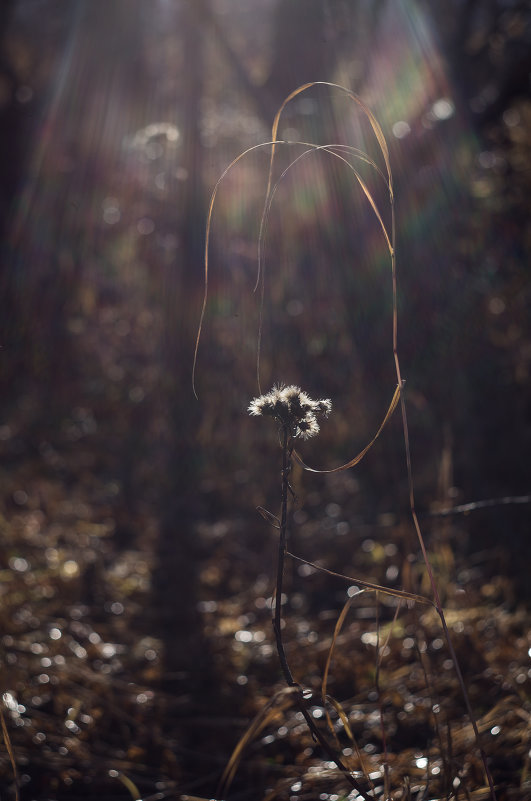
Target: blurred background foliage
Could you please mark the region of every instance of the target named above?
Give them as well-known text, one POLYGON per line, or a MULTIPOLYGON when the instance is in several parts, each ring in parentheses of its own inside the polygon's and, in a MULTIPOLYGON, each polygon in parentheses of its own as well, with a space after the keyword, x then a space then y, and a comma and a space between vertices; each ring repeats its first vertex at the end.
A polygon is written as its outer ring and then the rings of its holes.
MULTIPOLYGON (((31 666, 32 648, 62 632, 87 653, 99 646, 98 622, 112 640, 93 673, 123 674, 113 643, 136 641, 137 669, 126 663, 133 681, 154 681, 173 698, 208 696, 224 708, 214 633, 202 621, 206 606, 265 580, 272 544, 253 508, 277 504, 277 445, 273 429, 246 416, 247 403, 257 391, 255 374, 259 297, 255 292, 257 242, 270 150, 255 150, 238 163, 220 186, 213 217, 209 299, 197 370, 198 402, 191 389, 192 361, 204 286, 203 246, 209 195, 223 169, 244 149, 269 140, 273 117, 286 94, 307 81, 335 81, 358 93, 378 117, 388 141, 396 188, 400 352, 409 405, 413 466, 422 515, 459 503, 528 494, 531 436, 530 333, 531 17, 527 3, 516 0, 355 0, 114 0, 108 1, 4 0, 0 14, 1 421, 1 502, 5 687, 17 688, 27 670, 41 709, 52 702, 43 690, 52 674, 31 666)), ((278 187, 265 240, 266 281, 262 359, 264 390, 276 380, 300 384, 312 395, 331 398, 335 409, 319 440, 304 449, 309 463, 326 468, 352 457, 373 435, 393 394, 390 267, 381 231, 347 169, 322 152, 298 161, 278 187)), ((398 414, 362 465, 345 479, 295 477, 301 522, 328 510, 354 531, 385 524, 404 537, 403 561, 417 552, 407 517, 407 488, 398 414)), ((528 593, 528 505, 515 503, 452 519, 451 529, 426 516, 429 543, 448 542, 455 553, 494 552, 498 570, 515 581, 517 600, 528 593)), ((286 108, 278 135, 289 141, 348 143, 376 154, 368 129, 345 96, 317 86, 286 108)), ((303 545, 316 556, 326 547, 333 566, 335 543, 310 528, 303 545)), ((277 174, 303 151, 295 145, 281 149, 277 174)), ((67 770, 56 788, 75 781, 67 770)), ((382 215, 391 219, 381 192, 382 215)))

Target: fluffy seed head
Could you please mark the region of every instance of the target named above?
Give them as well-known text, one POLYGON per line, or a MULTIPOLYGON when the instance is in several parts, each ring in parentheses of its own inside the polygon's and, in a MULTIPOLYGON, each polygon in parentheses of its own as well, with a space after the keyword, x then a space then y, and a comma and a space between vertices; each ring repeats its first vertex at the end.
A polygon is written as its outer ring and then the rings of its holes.
POLYGON ((294 385, 285 386, 276 384, 269 392, 253 399, 248 408, 249 414, 256 416, 264 415, 274 417, 283 425, 288 427, 292 436, 307 439, 317 434, 320 429, 316 418, 317 414, 327 418, 332 408, 331 399, 325 399, 314 401, 298 387, 294 385))

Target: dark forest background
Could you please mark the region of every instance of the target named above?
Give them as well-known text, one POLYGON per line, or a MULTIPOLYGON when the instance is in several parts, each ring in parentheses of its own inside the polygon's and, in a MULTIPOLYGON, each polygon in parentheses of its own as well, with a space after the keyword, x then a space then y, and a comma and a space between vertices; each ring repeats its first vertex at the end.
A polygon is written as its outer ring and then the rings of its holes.
MULTIPOLYGON (((136 796, 122 776, 131 776, 146 798, 210 797, 232 747, 279 677, 265 606, 272 589, 274 538, 254 508, 278 504, 278 446, 273 425, 247 417, 247 404, 256 393, 255 366, 259 301, 253 292, 260 216, 267 180, 269 149, 255 150, 237 164, 220 186, 212 223, 209 300, 197 367, 198 401, 192 391, 192 363, 204 287, 203 249, 209 196, 221 172, 242 150, 269 140, 274 114, 287 94, 307 81, 334 81, 358 93, 373 110, 388 140, 396 194, 400 358, 406 387, 418 511, 446 600, 498 617, 516 613, 523 632, 529 600, 530 378, 531 15, 527 3, 508 0, 351 0, 108 0, 4 0, 0 12, 0 597, 1 688, 24 799, 136 796), (263 629, 247 647, 246 634, 261 622, 263 629), (459 508, 486 500, 467 514, 459 508)), ((350 459, 373 435, 394 393, 390 268, 380 231, 346 169, 316 153, 292 169, 275 194, 265 246, 267 268, 262 359, 264 389, 279 379, 331 400, 335 410, 318 439, 304 448, 309 463, 325 468, 350 459)), ((397 413, 363 464, 339 477, 293 476, 297 496, 293 551, 334 569, 427 593, 410 517, 400 418, 397 413)), ((344 96, 316 86, 286 109, 278 135, 291 141, 344 142, 376 153, 368 131, 344 96)), ((328 620, 340 610, 345 589, 324 581, 298 590, 293 619, 328 620)), ((256 798, 275 782, 256 764, 233 797, 256 798)), ((519 762, 502 770, 501 787, 521 787, 527 775, 519 762)), ((0 763, 5 798, 15 798, 10 759, 5 748, 0 763)), ((293 745, 272 760, 279 766, 294 762, 293 745)), ((282 167, 302 152, 295 146, 279 153, 282 167)), ((505 666, 519 676, 523 659, 511 653, 505 666)), ((497 633, 524 647, 526 634, 497 633)), ((410 743, 397 735, 396 752, 410 743)))

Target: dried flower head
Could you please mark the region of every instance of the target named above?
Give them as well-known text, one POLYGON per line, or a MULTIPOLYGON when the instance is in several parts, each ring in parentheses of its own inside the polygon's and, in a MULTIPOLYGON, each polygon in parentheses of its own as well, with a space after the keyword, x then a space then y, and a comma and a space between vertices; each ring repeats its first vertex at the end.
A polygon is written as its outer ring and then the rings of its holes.
POLYGON ((249 413, 254 416, 265 415, 274 417, 283 425, 289 428, 291 436, 306 439, 315 435, 319 432, 320 428, 316 417, 318 413, 327 418, 333 408, 330 399, 314 401, 298 387, 293 385, 287 386, 275 385, 270 392, 253 399, 248 408, 249 413))

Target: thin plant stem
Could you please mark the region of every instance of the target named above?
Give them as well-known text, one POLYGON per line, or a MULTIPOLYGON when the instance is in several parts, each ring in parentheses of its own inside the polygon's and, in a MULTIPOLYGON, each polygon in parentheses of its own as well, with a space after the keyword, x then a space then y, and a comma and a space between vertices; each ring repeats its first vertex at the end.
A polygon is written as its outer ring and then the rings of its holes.
MULTIPOLYGON (((286 657, 282 636, 282 598, 285 558, 287 550, 287 527, 289 484, 289 478, 293 448, 288 425, 282 425, 282 459, 281 510, 275 598, 275 607, 272 622, 275 635, 277 650, 284 678, 289 687, 299 687, 294 679, 286 657)), ((333 761, 349 782, 366 801, 372 801, 340 758, 335 752, 316 725, 307 707, 301 690, 296 696, 296 703, 308 726, 314 740, 319 743, 331 761, 333 761)))
POLYGON ((288 664, 283 643, 281 630, 282 624, 282 597, 285 557, 287 549, 287 512, 289 485, 289 474, 291 466, 291 455, 289 447, 289 433, 288 428, 285 424, 282 428, 282 458, 281 511, 277 568, 277 575, 275 597, 275 607, 273 621, 273 626, 275 634, 277 649, 283 674, 288 686, 294 686, 295 682, 288 664))

